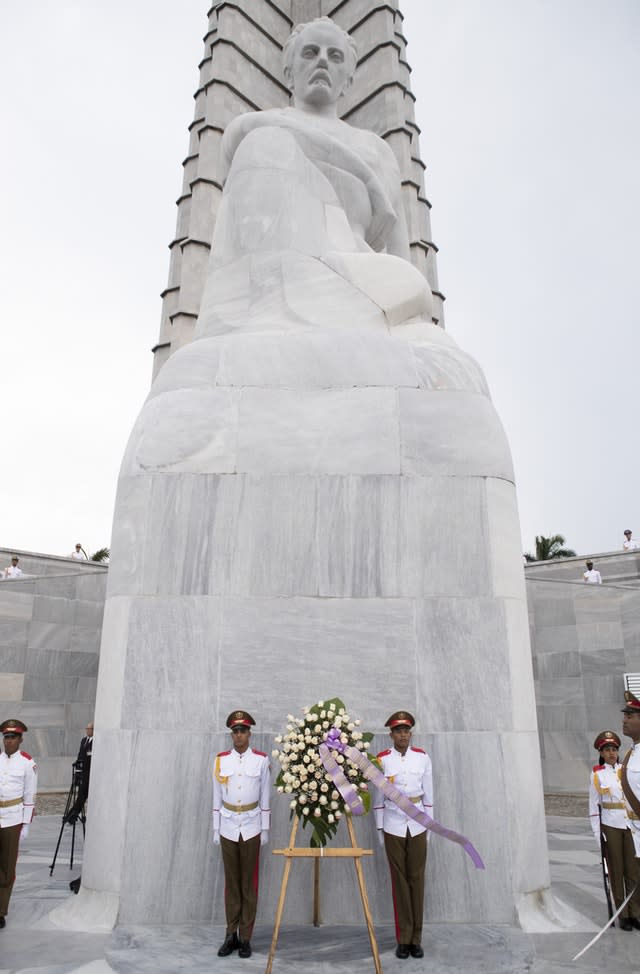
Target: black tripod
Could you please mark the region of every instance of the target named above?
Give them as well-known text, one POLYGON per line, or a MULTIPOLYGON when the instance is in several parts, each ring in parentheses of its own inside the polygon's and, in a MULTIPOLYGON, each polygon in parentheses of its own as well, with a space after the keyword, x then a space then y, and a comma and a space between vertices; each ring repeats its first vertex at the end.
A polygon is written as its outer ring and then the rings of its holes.
POLYGON ((76 830, 77 820, 81 822, 84 840, 86 818, 85 811, 86 791, 84 777, 84 761, 75 761, 73 765, 72 781, 67 798, 60 831, 52 863, 50 867, 50 875, 52 875, 55 867, 65 825, 72 825, 72 834, 70 860, 69 868, 73 869, 76 830))

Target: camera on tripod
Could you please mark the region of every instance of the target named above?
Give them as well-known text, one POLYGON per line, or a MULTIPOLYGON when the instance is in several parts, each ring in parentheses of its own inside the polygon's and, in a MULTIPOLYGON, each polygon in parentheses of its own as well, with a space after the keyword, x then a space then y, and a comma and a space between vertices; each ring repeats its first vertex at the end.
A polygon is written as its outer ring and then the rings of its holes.
POLYGON ((84 760, 79 758, 72 763, 73 773, 73 783, 76 787, 80 788, 84 785, 85 764, 84 760))

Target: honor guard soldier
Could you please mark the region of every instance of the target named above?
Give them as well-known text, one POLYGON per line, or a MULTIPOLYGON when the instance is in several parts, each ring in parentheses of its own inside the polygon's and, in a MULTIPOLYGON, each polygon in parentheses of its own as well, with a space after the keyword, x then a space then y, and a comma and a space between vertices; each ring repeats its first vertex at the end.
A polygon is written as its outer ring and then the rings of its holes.
POLYGON ((213 843, 221 845, 225 879, 226 936, 217 956, 227 956, 237 949, 240 957, 247 958, 251 956, 250 940, 254 924, 257 906, 259 857, 260 846, 267 844, 270 824, 270 795, 271 781, 268 755, 250 747, 251 727, 256 724, 250 714, 242 710, 235 710, 228 717, 226 723, 231 732, 233 748, 218 754, 215 761, 213 787, 213 843))
MULTIPOLYGON (((609 881, 616 910, 621 906, 626 897, 636 886, 640 875, 627 815, 620 777, 621 766, 618 761, 620 738, 614 731, 603 731, 596 738, 593 746, 599 752, 600 762, 594 766, 590 783, 589 800, 590 822, 594 836, 600 845, 608 867, 609 881)), ((640 888, 638 888, 620 917, 619 924, 621 929, 629 931, 636 927, 640 929, 640 888)))
POLYGON ((4 750, 0 755, 0 929, 6 926, 6 916, 14 882, 20 840, 26 838, 33 815, 37 783, 37 767, 30 755, 20 749, 23 734, 27 731, 26 725, 19 720, 9 719, 0 724, 0 731, 3 737, 4 750))
MULTIPOLYGON (((421 945, 423 916, 425 871, 427 854, 427 830, 411 818, 392 801, 378 791, 374 809, 377 829, 388 859, 391 875, 397 941, 396 956, 401 959, 411 957, 420 958, 425 955, 421 945)), ((431 760, 424 750, 410 745, 415 719, 408 711, 397 711, 390 716, 385 725, 389 727, 393 747, 377 754, 385 777, 420 810, 433 817, 433 789, 431 760)))
POLYGON ((633 746, 626 754, 620 770, 620 778, 624 795, 628 821, 634 843, 636 857, 640 859, 640 700, 630 691, 625 691, 625 698, 626 704, 623 710, 623 734, 633 740, 633 746))

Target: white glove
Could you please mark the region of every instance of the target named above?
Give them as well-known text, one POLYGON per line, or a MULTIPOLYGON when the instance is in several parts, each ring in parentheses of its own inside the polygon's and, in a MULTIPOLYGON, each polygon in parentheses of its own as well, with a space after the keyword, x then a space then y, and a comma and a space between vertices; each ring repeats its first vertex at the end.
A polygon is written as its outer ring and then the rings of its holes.
POLYGON ((20 840, 25 839, 28 837, 29 831, 29 824, 25 823, 23 823, 20 835, 20 840))
POLYGON ((218 845, 220 845, 220 832, 215 830, 214 829, 213 836, 213 844, 217 846, 218 845))
POLYGON ((378 841, 380 846, 383 848, 385 844, 384 839, 384 833, 383 829, 378 829, 378 841))
POLYGON ((261 846, 265 846, 268 842, 269 836, 269 831, 267 830, 262 830, 260 836, 260 844, 261 846))

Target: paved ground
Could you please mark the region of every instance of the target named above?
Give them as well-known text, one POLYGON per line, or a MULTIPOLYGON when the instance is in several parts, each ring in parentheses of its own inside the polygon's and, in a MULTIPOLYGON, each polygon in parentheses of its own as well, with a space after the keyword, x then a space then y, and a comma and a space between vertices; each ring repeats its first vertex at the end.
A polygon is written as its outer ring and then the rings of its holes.
MULTIPOLYGON (((111 935, 75 933, 54 928, 47 914, 70 896, 68 881, 79 873, 79 867, 69 870, 70 827, 64 829, 62 848, 52 877, 49 870, 61 824, 60 814, 37 816, 21 856, 6 929, 0 931, 0 974, 109 974, 176 974, 183 972, 222 974, 264 972, 271 933, 267 928, 255 930, 253 958, 244 962, 236 957, 220 960, 214 955, 224 933, 221 928, 180 926, 119 928, 111 935)), ((564 814, 547 817, 553 896, 572 910, 571 928, 558 932, 527 934, 514 928, 428 924, 424 936, 425 960, 398 961, 393 954, 393 931, 389 925, 376 928, 384 974, 524 974, 565 974, 569 972, 627 974, 639 970, 640 932, 609 931, 578 963, 570 961, 606 919, 597 846, 590 833, 585 814, 578 818, 564 814)), ((351 927, 291 928, 284 926, 273 970, 274 974, 373 974, 373 965, 365 931, 351 927)))

